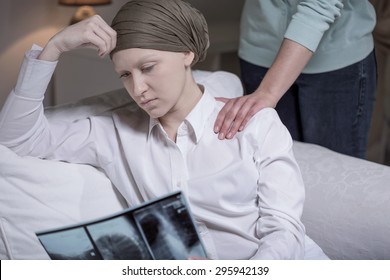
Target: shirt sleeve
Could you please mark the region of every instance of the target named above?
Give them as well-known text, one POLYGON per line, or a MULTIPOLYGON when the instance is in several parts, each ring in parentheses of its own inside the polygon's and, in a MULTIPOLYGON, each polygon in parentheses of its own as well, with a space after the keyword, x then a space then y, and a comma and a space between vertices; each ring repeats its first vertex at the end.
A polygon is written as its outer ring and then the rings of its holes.
POLYGON ((257 139, 265 139, 260 144, 259 148, 255 154, 255 161, 259 172, 258 189, 258 197, 259 217, 256 228, 256 234, 259 241, 259 249, 252 259, 303 259, 304 255, 304 244, 305 230, 303 225, 300 220, 302 214, 305 195, 304 184, 299 167, 293 155, 292 146, 293 142, 289 133, 273 109, 266 109, 261 113, 266 116, 262 118, 258 131, 257 139))
POLYGON ((42 102, 49 83, 58 62, 51 62, 36 59, 42 50, 37 46, 33 46, 31 50, 26 52, 19 74, 16 85, 9 95, 0 113, 0 143, 11 148, 13 147, 24 138, 28 138, 28 135, 34 127, 42 125, 44 121, 43 114, 43 106, 42 102))
MULTIPOLYGON (((57 65, 57 62, 50 62, 37 59, 42 49, 35 45, 31 50, 26 53, 24 58, 16 85, 8 97, 0 113, 0 144, 8 147, 21 156, 27 155, 50 159, 62 160, 77 163, 84 163, 94 165, 102 165, 101 160, 104 160, 106 165, 109 159, 105 159, 99 158, 100 153, 96 144, 97 139, 104 141, 104 137, 100 137, 109 133, 109 129, 113 130, 112 118, 97 117, 87 118, 70 123, 66 121, 53 123, 48 121, 44 114, 43 100, 46 90, 57 65)), ((109 149, 109 145, 104 145, 100 146, 109 149)))
POLYGON ((288 26, 284 37, 300 44, 312 51, 315 52, 324 34, 340 15, 343 7, 343 0, 304 0, 299 2, 297 8, 297 12, 293 15, 292 19, 288 26))

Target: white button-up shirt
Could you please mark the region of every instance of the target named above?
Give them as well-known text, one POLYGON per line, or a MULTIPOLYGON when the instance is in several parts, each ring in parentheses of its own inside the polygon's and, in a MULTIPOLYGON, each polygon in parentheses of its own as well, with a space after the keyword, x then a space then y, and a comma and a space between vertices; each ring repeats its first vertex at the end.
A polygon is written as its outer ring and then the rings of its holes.
POLYGON ((37 54, 32 51, 26 57, 16 86, 7 101, 0 115, 0 143, 14 149, 19 154, 93 165, 102 169, 129 203, 133 205, 180 189, 186 196, 209 257, 219 259, 280 259, 303 258, 304 248, 304 228, 300 220, 304 199, 304 187, 299 168, 293 156, 291 137, 273 109, 264 109, 254 116, 244 131, 239 133, 231 140, 219 140, 213 130, 214 122, 224 103, 215 101, 214 96, 222 95, 210 81, 204 82, 204 95, 178 129, 176 143, 170 140, 159 121, 151 118, 135 104, 110 112, 72 122, 50 123, 44 116, 42 102, 45 91, 56 64, 35 59, 37 54))

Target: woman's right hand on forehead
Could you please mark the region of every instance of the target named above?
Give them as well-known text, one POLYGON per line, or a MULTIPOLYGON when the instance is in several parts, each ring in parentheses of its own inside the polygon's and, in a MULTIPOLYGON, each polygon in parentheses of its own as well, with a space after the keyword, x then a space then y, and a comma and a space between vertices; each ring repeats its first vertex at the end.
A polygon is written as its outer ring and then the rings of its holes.
POLYGON ((65 52, 78 48, 84 48, 82 47, 97 49, 99 56, 104 56, 110 53, 116 47, 116 33, 98 14, 75 24, 69 26, 58 33, 51 38, 38 58, 44 60, 55 61, 59 59, 60 55, 65 52))

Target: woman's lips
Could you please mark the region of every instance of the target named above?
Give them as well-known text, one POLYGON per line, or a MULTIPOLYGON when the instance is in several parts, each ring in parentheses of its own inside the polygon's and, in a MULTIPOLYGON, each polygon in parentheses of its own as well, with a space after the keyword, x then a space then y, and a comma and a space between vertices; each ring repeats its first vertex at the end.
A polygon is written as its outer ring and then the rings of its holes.
POLYGON ((141 105, 144 106, 150 106, 153 102, 154 101, 158 99, 155 98, 153 99, 149 99, 141 102, 141 105))

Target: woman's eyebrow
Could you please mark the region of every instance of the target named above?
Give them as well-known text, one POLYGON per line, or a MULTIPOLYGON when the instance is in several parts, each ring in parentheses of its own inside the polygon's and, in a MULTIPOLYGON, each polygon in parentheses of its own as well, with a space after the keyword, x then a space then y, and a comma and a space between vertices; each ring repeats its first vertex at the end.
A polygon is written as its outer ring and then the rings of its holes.
POLYGON ((158 55, 154 54, 150 54, 146 55, 142 57, 141 56, 137 64, 141 64, 145 62, 150 60, 157 59, 158 57, 158 55))

